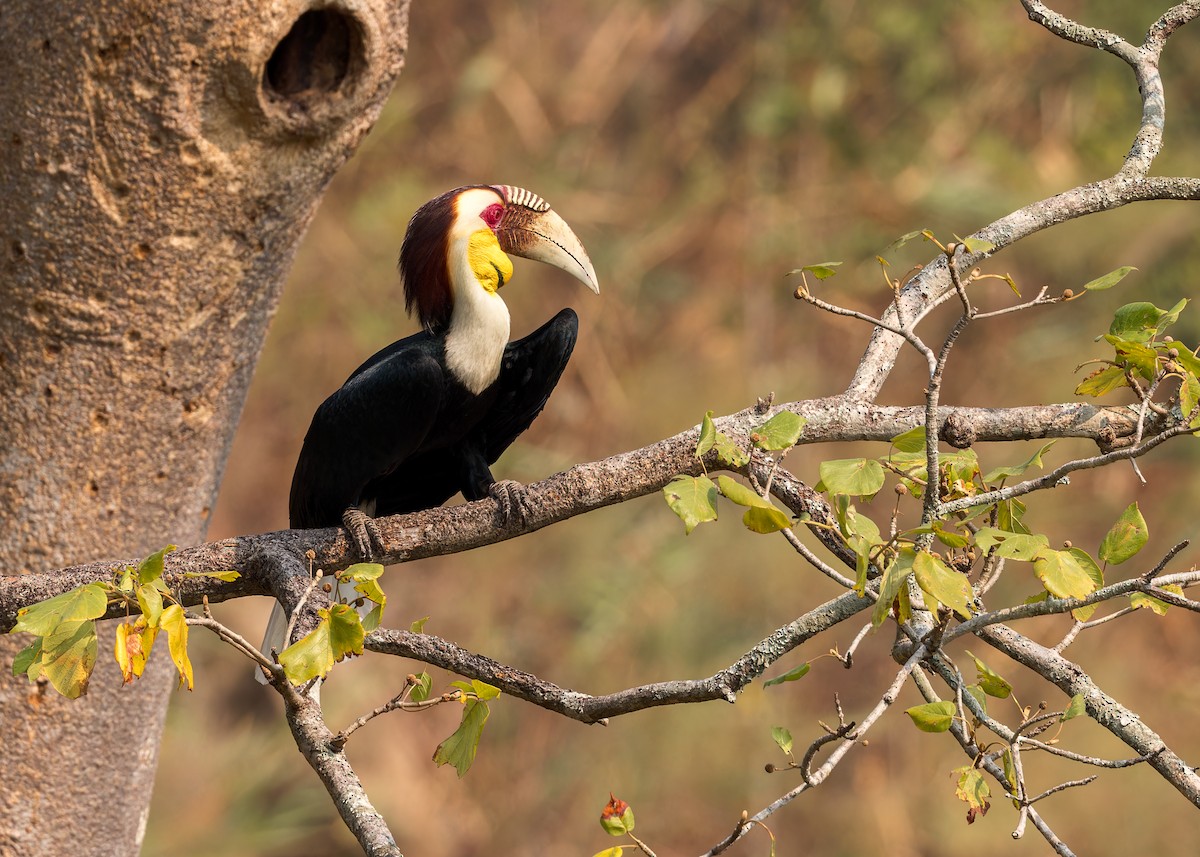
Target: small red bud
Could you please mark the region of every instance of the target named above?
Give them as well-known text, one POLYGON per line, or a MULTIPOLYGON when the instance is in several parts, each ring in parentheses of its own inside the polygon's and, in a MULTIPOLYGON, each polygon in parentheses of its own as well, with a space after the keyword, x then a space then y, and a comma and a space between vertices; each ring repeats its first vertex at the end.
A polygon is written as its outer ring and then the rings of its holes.
POLYGON ((618 799, 610 791, 610 800, 602 812, 600 822, 605 831, 614 836, 619 836, 630 832, 634 827, 634 819, 632 809, 625 801, 618 799))

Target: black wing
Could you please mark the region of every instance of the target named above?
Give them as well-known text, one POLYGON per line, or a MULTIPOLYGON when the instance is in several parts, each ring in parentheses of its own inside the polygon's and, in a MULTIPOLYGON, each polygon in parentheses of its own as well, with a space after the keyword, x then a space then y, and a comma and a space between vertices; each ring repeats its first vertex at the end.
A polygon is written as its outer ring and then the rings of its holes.
POLYGON ((578 317, 572 309, 566 308, 533 333, 508 345, 505 350, 500 374, 496 382, 496 401, 476 431, 477 444, 488 465, 494 463, 516 438, 528 428, 543 409, 562 374, 573 351, 578 331, 578 317))
POLYGON ((289 504, 290 523, 293 529, 339 525, 345 509, 366 499, 363 493, 372 482, 388 475, 421 448, 440 414, 447 382, 441 365, 418 335, 394 344, 370 359, 318 408, 304 441, 293 478, 289 504))
POLYGON ((445 435, 440 441, 429 443, 367 489, 376 500, 375 515, 400 514, 438 506, 460 491, 468 501, 484 498, 494 481, 489 468, 541 412, 568 362, 577 337, 578 319, 573 310, 565 309, 535 332, 506 346, 498 379, 479 396, 472 396, 455 383, 450 383, 443 415, 455 414, 454 420, 440 422, 432 431, 445 435))
POLYGON ((570 307, 565 309, 529 335, 509 344, 504 350, 504 361, 496 382, 496 401, 470 439, 474 450, 491 466, 533 422, 541 411, 563 374, 580 330, 580 319, 570 307))

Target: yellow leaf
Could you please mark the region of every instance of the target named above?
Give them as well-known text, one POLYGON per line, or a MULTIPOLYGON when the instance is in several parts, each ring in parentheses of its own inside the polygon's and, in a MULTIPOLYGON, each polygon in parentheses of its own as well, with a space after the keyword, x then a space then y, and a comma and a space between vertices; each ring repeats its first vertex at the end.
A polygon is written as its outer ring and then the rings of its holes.
POLYGON ((187 650, 188 629, 184 610, 177 604, 173 604, 162 611, 159 626, 167 632, 169 653, 180 675, 180 686, 192 690, 194 685, 193 672, 187 650))

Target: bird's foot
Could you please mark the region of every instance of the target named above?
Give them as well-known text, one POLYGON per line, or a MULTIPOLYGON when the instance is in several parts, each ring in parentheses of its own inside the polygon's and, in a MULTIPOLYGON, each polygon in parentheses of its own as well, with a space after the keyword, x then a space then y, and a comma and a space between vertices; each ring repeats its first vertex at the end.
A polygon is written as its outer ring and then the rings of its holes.
POLYGON ((492 484, 488 489, 488 494, 498 503, 500 523, 505 528, 511 524, 524 525, 530 516, 530 506, 528 501, 527 490, 524 485, 514 480, 500 480, 492 484))
POLYGON ((362 559, 368 561, 372 559, 375 555, 384 553, 384 547, 382 535, 376 520, 357 507, 348 507, 342 515, 343 526, 347 531, 350 541, 362 559))

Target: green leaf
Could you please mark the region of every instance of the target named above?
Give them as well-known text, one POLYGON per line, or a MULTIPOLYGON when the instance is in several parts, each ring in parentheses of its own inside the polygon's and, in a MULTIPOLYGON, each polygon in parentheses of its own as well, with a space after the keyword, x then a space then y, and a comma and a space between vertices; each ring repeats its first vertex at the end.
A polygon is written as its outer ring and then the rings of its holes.
POLYGON ((717 495, 716 485, 706 476, 694 477, 680 474, 663 488, 663 493, 669 507, 685 523, 685 533, 690 534, 699 524, 717 519, 716 499, 717 495))
POLYGON ((14 658, 11 674, 15 677, 26 675, 30 681, 35 681, 41 674, 40 664, 41 658, 43 638, 37 636, 31 644, 20 651, 14 658))
POLYGON ((1048 538, 1041 534, 1028 534, 1014 533, 991 527, 981 527, 975 535, 975 542, 980 549, 988 551, 995 547, 998 556, 1028 562, 1033 561, 1036 555, 1049 544, 1048 538))
POLYGON ((1069 705, 1060 718, 1060 722, 1064 722, 1078 716, 1086 714, 1086 705, 1084 696, 1081 694, 1077 694, 1072 697, 1069 705))
POLYGON ((477 679, 473 679, 468 682, 464 681, 453 681, 450 686, 456 687, 464 691, 464 693, 471 695, 481 700, 485 701, 497 698, 501 695, 500 689, 477 679))
POLYGON ((918 729, 924 732, 937 733, 948 731, 952 724, 956 713, 955 703, 951 701, 938 701, 917 706, 907 709, 906 712, 918 729))
MULTIPOLYGON (((1006 749, 1001 757, 1002 768, 1005 776, 1009 784, 1013 786, 1014 790, 1018 780, 1014 761, 1013 761, 1011 749, 1006 749)), ((1014 807, 1017 803, 1014 799, 1014 807)))
POLYGON ((773 740, 785 754, 791 754, 793 746, 793 738, 789 730, 784 727, 776 726, 771 728, 771 732, 773 740))
MULTIPOLYGON (((969 483, 980 473, 978 457, 974 450, 970 449, 943 452, 940 457, 940 469, 947 476, 949 481, 960 481, 964 483, 969 483)), ((964 484, 963 489, 968 489, 964 484)))
POLYGON ((913 562, 913 571, 917 582, 921 589, 930 597, 953 610, 963 618, 970 618, 970 604, 974 596, 970 583, 966 576, 950 568, 939 557, 925 551, 918 551, 913 562))
POLYGON ((736 504, 748 508, 742 519, 745 526, 755 532, 767 534, 790 526, 790 520, 787 515, 776 507, 772 503, 744 485, 724 475, 719 475, 716 484, 722 495, 736 504))
POLYGON ((365 616, 361 616, 361 626, 365 634, 369 633, 377 629, 381 625, 383 609, 385 605, 381 603, 377 603, 365 616))
POLYGON ((1075 389, 1075 394, 1098 397, 1119 388, 1129 386, 1123 367, 1111 365, 1101 369, 1097 370, 1088 375, 1075 389))
MULTIPOLYGON (((889 614, 898 596, 905 591, 905 584, 911 572, 916 555, 915 549, 907 546, 900 549, 896 557, 885 569, 879 584, 879 596, 873 612, 872 622, 875 627, 879 626, 889 614)), ((905 621, 907 617, 900 615, 901 621, 905 621)))
POLYGON ((743 516, 743 522, 746 527, 753 532, 761 534, 768 534, 780 531, 789 527, 791 522, 787 514, 775 507, 754 507, 747 509, 743 516))
POLYGON ((923 453, 926 445, 926 431, 925 426, 919 425, 891 439, 891 444, 896 450, 909 453, 923 453))
POLYGON ((1130 273, 1138 269, 1132 266, 1123 266, 1097 278, 1096 278, 1083 285, 1083 290, 1095 291, 1106 290, 1116 285, 1130 273))
POLYGON ((94 620, 63 621, 43 638, 40 665, 41 672, 64 697, 75 699, 86 692, 90 675, 96 660, 98 648, 94 620))
POLYGON ((1178 356, 1174 359, 1190 374, 1200 376, 1200 357, 1197 357, 1195 351, 1189 349, 1177 340, 1171 343, 1171 347, 1177 348, 1178 356))
POLYGON ((1134 302, 1121 307, 1115 312, 1113 321, 1110 326, 1109 334, 1115 338, 1134 343, 1144 343, 1150 340, 1157 330, 1160 321, 1167 313, 1148 302, 1134 302))
POLYGON ((330 641, 335 661, 342 661, 346 656, 362 655, 365 632, 362 621, 353 606, 341 604, 333 604, 329 610, 330 624, 330 641))
POLYGON ((410 699, 415 702, 422 702, 429 698, 432 682, 431 678, 428 673, 424 672, 414 676, 415 681, 410 692, 410 699))
POLYGON ((158 588, 150 584, 143 583, 138 585, 136 592, 136 597, 142 614, 145 618, 147 626, 158 627, 163 608, 162 595, 158 588))
POLYGON ((385 569, 381 563, 366 562, 352 564, 336 575, 341 580, 360 582, 371 580, 376 580, 383 574, 385 569))
POLYGON ((1018 499, 1002 501, 997 504, 997 521, 999 528, 1008 532, 1027 535, 1031 534, 1030 530, 1023 522, 1023 518, 1026 512, 1026 505, 1018 499))
POLYGON ((898 249, 915 239, 924 237, 928 234, 931 234, 927 228, 906 233, 893 241, 886 249, 898 249))
POLYGON ((806 675, 811 670, 811 662, 806 662, 782 675, 781 675, 764 682, 763 687, 766 688, 784 683, 798 680, 806 675))
POLYGON ((963 688, 964 694, 964 700, 968 697, 975 700, 979 707, 986 713, 987 707, 987 695, 980 685, 977 684, 973 685, 969 685, 963 688))
POLYGON ((1045 547, 1033 560, 1034 572, 1049 593, 1060 598, 1084 598, 1095 590, 1095 585, 1090 576, 1074 555, 1067 550, 1052 550, 1045 547))
POLYGON ((438 767, 449 764, 455 768, 459 778, 464 777, 474 760, 484 726, 490 713, 487 703, 476 699, 468 699, 465 703, 465 707, 462 719, 454 733, 438 745, 432 759, 438 767))
POLYGON ((167 633, 169 653, 180 675, 179 686, 192 690, 194 683, 192 666, 187 652, 188 636, 188 628, 186 622, 186 615, 181 605, 173 604, 162 610, 159 626, 167 633))
POLYGON ((1119 366, 1136 370, 1145 380, 1152 380, 1156 377, 1158 370, 1158 352, 1150 346, 1109 335, 1102 337, 1114 347, 1115 361, 1119 366))
POLYGON ((725 466, 736 469, 745 466, 749 461, 749 455, 733 439, 721 432, 716 432, 715 448, 718 458, 725 466))
POLYGON ((1127 507, 1102 540, 1099 551, 1099 557, 1103 562, 1115 565, 1123 563, 1138 553, 1148 541, 1148 528, 1136 501, 1127 507))
POLYGON ((984 693, 995 698, 1004 699, 1010 697, 1012 690, 1011 684, 989 668, 985 663, 968 651, 967 653, 975 663, 977 669, 979 686, 984 693))
MULTIPOLYGON (((324 675, 332 665, 332 646, 330 635, 330 626, 329 611, 321 608, 318 612, 318 623, 316 628, 304 637, 284 649, 279 655, 280 663, 285 666, 285 672, 294 684, 299 684, 312 678, 324 675)), ((342 605, 337 605, 343 608, 353 610, 342 605)))
POLYGON ((856 578, 854 590, 860 596, 864 595, 870 567, 870 555, 872 544, 859 535, 855 534, 846 539, 846 543, 856 555, 856 578))
POLYGON ((1161 335, 1167 328, 1178 320, 1179 316, 1189 301, 1190 299, 1184 298, 1179 301, 1169 310, 1167 310, 1159 320, 1155 330, 1156 334, 1161 335))
POLYGON ((931 531, 940 542, 946 546, 951 548, 958 549, 965 548, 969 543, 969 539, 963 535, 950 531, 944 529, 940 521, 935 521, 931 527, 931 531))
POLYGON ((698 442, 694 453, 697 458, 703 458, 704 455, 713 448, 716 442, 716 431, 712 419, 713 411, 709 410, 706 413, 702 421, 698 442))
POLYGON ((45 636, 52 633, 58 625, 68 622, 75 622, 98 618, 104 615, 107 609, 107 596, 105 586, 100 583, 90 583, 43 601, 21 608, 17 612, 17 621, 11 632, 22 632, 45 636))
POLYGON ((232 582, 240 578, 240 573, 234 570, 228 570, 224 571, 202 572, 184 572, 182 576, 185 578, 208 578, 217 579, 226 582, 232 582))
MULTIPOLYGON (((377 605, 361 618, 361 625, 364 632, 370 632, 379 627, 387 600, 386 595, 379 584, 378 579, 384 572, 384 566, 377 563, 357 563, 338 573, 337 576, 340 581, 351 581, 355 583, 354 590, 367 600, 377 605)), ((357 602, 354 606, 358 608, 357 602)))
POLYGON ((1189 428, 1200 428, 1200 411, 1197 411, 1197 404, 1200 404, 1200 381, 1195 374, 1189 371, 1181 384, 1179 393, 1181 415, 1186 418, 1196 411, 1189 424, 1189 428))
POLYGON ((427 615, 417 620, 413 621, 410 625, 410 632, 418 634, 424 633, 423 629, 431 617, 427 615))
POLYGON ((362 654, 365 634, 362 622, 354 608, 343 604, 333 604, 329 610, 324 609, 318 610, 319 624, 314 630, 279 653, 279 660, 289 681, 297 685, 318 677, 324 677, 335 663, 350 655, 362 654))
POLYGON ((873 496, 883 487, 885 477, 882 465, 874 459, 859 458, 851 459, 822 461, 819 470, 821 481, 829 493, 866 497, 873 496))
POLYGON ((986 813, 990 805, 990 788, 980 771, 971 764, 954 770, 958 777, 956 788, 956 797, 968 804, 971 809, 986 813))
POLYGON ((140 563, 137 572, 139 582, 143 584, 151 583, 163 575, 165 554, 176 550, 176 545, 167 545, 162 549, 149 556, 140 563))
POLYGON ((995 244, 985 239, 973 237, 968 237, 960 241, 970 253, 988 253, 995 249, 995 244))
POLYGON ((806 265, 788 272, 787 276, 797 275, 803 272, 811 273, 819 280, 823 280, 832 277, 837 273, 836 269, 844 263, 841 262, 826 262, 806 265))
MULTIPOLYGON (((1068 551, 1084 570, 1092 581, 1095 589, 1101 589, 1104 585, 1104 577, 1102 569, 1086 551, 1076 547, 1070 547, 1068 551)), ((1088 621, 1100 605, 1094 604, 1072 610, 1072 616, 1079 621, 1088 621)))
POLYGON ((1042 457, 1058 440, 1052 440, 1039 448, 1027 461, 1020 465, 999 467, 991 471, 983 477, 983 481, 989 485, 1002 479, 1019 476, 1032 467, 1044 468, 1042 457))
POLYGON ((807 420, 789 411, 781 411, 751 432, 750 438, 761 450, 774 451, 789 449, 796 444, 800 437, 807 420))
POLYGON ((840 529, 845 537, 860 536, 866 550, 881 545, 883 541, 877 524, 869 517, 858 512, 855 507, 847 502, 845 506, 838 504, 836 511, 840 529))

